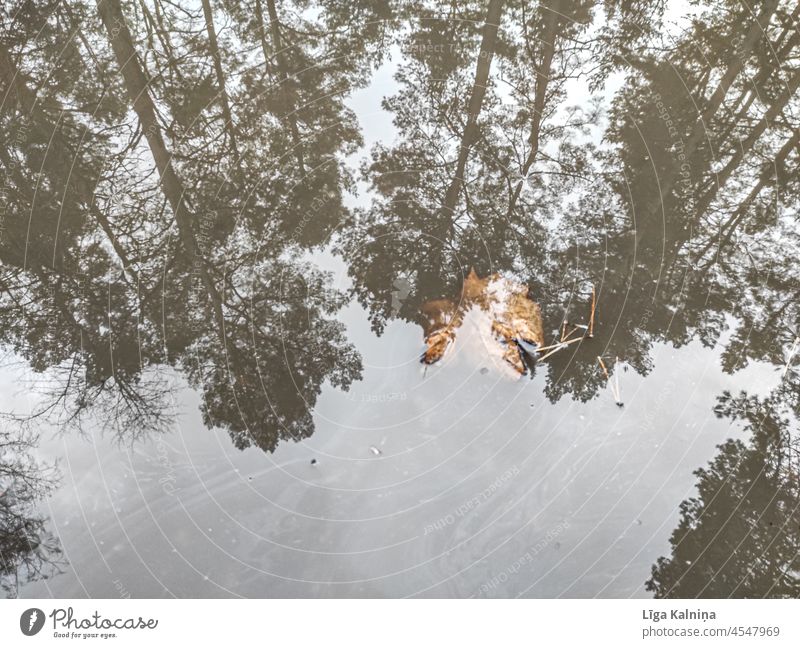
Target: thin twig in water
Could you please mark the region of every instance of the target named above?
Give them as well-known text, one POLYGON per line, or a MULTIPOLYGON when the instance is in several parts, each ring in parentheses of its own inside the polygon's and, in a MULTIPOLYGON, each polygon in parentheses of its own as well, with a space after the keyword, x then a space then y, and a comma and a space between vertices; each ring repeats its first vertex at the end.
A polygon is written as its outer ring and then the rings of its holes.
POLYGON ((597 356, 597 359, 602 369, 606 379, 607 379, 608 382, 610 379, 607 369, 605 365, 605 364, 600 356, 597 356))
MULTIPOLYGON (((547 346, 536 349, 539 352, 554 350, 559 350, 566 347, 568 345, 581 340, 582 336, 577 338, 574 338, 561 342, 547 346)), ((540 358, 541 360, 545 358, 540 358)))
POLYGON ((567 333, 567 329, 570 325, 569 320, 563 319, 560 331, 560 338, 557 343, 542 347, 536 350, 540 353, 547 351, 545 355, 538 358, 537 362, 543 361, 558 351, 563 349, 574 342, 581 341, 587 337, 592 338, 593 333, 596 305, 596 296, 594 284, 592 287, 592 302, 590 316, 588 325, 574 324, 572 330, 567 333), (572 336, 582 330, 583 334, 578 337, 573 338, 572 336))
MULTIPOLYGON (((623 404, 620 397, 619 389, 618 374, 615 373, 615 384, 611 384, 611 379, 606 366, 601 357, 597 356, 598 361, 601 367, 605 377, 615 399, 616 404, 621 407, 623 404)), ((617 357, 616 361, 619 361, 617 357)))

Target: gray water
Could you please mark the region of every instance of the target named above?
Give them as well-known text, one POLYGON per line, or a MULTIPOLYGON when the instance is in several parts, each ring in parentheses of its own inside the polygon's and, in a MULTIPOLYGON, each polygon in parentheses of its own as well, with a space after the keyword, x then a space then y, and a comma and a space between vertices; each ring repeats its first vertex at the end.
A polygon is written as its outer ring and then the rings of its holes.
POLYGON ((644 379, 629 371, 619 380, 625 408, 618 408, 609 389, 588 404, 563 401, 552 405, 542 395, 542 380, 518 380, 505 374, 484 373, 467 354, 452 354, 445 365, 424 372, 412 351, 419 346, 418 331, 407 325, 392 326, 381 339, 369 334, 361 310, 353 306, 344 313, 352 339, 363 340, 366 376, 347 393, 326 388, 315 409, 316 432, 310 440, 281 446, 274 454, 233 449, 225 432, 204 430, 197 414, 197 399, 188 390, 180 394, 181 415, 177 428, 161 438, 122 448, 95 429, 84 438, 69 435, 42 445, 44 455, 61 460, 65 481, 44 507, 70 564, 66 574, 25 587, 22 596, 84 597, 149 596, 205 597, 228 596, 423 596, 642 597, 652 563, 669 549, 667 538, 679 519, 678 504, 695 491, 693 473, 726 438, 743 436, 739 426, 715 418, 708 405, 722 389, 766 388, 777 379, 768 367, 754 366, 732 378, 718 373, 718 353, 695 345, 677 351, 664 345, 654 351, 657 369, 644 379))
MULTIPOLYGON (((185 3, 186 13, 164 12, 159 27, 131 6, 70 1, 56 10, 4 8, 2 54, 3 213, 0 223, 0 343, 5 353, 0 384, 0 582, 8 597, 765 597, 800 595, 800 492, 798 488, 798 271, 797 11, 789 2, 767 3, 756 22, 748 7, 708 0, 694 14, 705 28, 694 33, 684 12, 645 1, 610 14, 597 2, 419 4, 263 2, 277 10, 282 41, 263 41, 249 3, 212 3, 219 45, 216 51, 200 5, 185 3), (517 373, 504 359, 480 308, 471 309, 442 360, 426 365, 423 309, 434 300, 457 302, 471 270, 514 280, 541 306, 546 345, 561 340, 563 321, 583 326, 569 346, 517 373), (597 299, 593 336, 588 335, 592 289, 597 299)), ((165 6, 146 1, 155 16, 165 6)))

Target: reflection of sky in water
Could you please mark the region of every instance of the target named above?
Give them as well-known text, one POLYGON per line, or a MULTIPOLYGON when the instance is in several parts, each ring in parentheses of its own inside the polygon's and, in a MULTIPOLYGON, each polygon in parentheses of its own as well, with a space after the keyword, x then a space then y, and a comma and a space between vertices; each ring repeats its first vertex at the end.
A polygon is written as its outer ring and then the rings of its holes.
MULTIPOLYGON (((720 370, 725 335, 712 350, 695 341, 677 350, 665 342, 652 346, 652 373, 616 372, 624 407, 618 408, 608 386, 586 404, 566 396, 554 404, 545 398, 544 371, 519 381, 484 358, 482 342, 467 325, 441 364, 426 369, 417 361, 422 348, 422 328, 393 319, 379 338, 370 330, 368 313, 353 301, 338 314, 364 362, 364 377, 345 393, 326 384, 314 407, 315 434, 299 443, 283 441, 272 455, 253 448, 239 452, 223 429, 206 430, 198 410, 200 396, 186 387, 179 390, 179 424, 163 437, 121 446, 95 424, 84 436, 45 431, 37 454, 45 461, 57 460, 65 479, 44 507, 69 563, 61 576, 24 585, 22 596, 113 597, 124 591, 136 596, 646 596, 644 584, 657 557, 670 554, 669 536, 678 523, 680 502, 696 493, 695 469, 708 463, 724 439, 743 437, 741 425, 713 415, 717 397, 725 390, 765 396, 780 380, 780 370, 755 362, 730 376, 720 370)), ((398 132, 380 101, 401 88, 394 78, 402 54, 396 46, 365 88, 355 91, 345 102, 358 116, 365 146, 347 159, 355 170, 376 143, 396 143, 398 132)), ((0 370, 0 409, 22 412, 36 400, 23 370, 9 366, 0 370)), ((345 264, 327 249, 303 256, 332 272, 338 289, 353 287, 345 264)), ((563 106, 587 104, 592 95, 583 79, 571 79, 563 106)), ((396 315, 414 286, 398 275, 391 284, 391 314, 396 315)), ((358 194, 344 198, 348 207, 367 207, 372 197, 367 183, 358 179, 358 194)), ((621 87, 624 74, 613 74, 598 94, 606 103, 621 87)), ((684 3, 669 3, 667 21, 687 21, 684 3)), ((600 146, 605 120, 589 133, 587 141, 600 146)), ((526 184, 527 199, 539 200, 544 189, 526 184)), ((553 231, 556 248, 565 247, 561 231, 553 231)), ((553 140, 542 149, 551 155, 560 142, 553 140)))
MULTIPOLYGON (((86 436, 55 436, 42 444, 41 456, 60 458, 65 480, 46 506, 71 564, 61 577, 28 585, 22 595, 114 597, 121 585, 134 596, 297 596, 388 595, 473 596, 642 596, 652 562, 668 550, 667 539, 678 518, 677 504, 695 491, 692 472, 714 455, 715 445, 738 433, 738 427, 713 416, 714 397, 724 389, 766 392, 778 377, 772 369, 754 364, 732 377, 720 373, 718 353, 695 344, 676 350, 661 344, 654 349, 655 370, 646 378, 624 371, 619 381, 625 408, 617 408, 608 388, 586 405, 563 399, 554 405, 544 399, 542 378, 514 380, 496 371, 483 373, 470 354, 468 329, 443 364, 424 371, 413 354, 420 349, 420 330, 407 324, 391 323, 382 339, 370 334, 361 309, 352 305, 342 314, 365 359, 365 377, 347 393, 326 387, 315 409, 316 434, 300 444, 283 443, 272 456, 255 449, 236 451, 225 432, 206 430, 199 419, 196 395, 182 391, 180 425, 164 438, 121 448, 95 429, 86 436)), ((7 373, 3 394, 15 393, 7 373)))

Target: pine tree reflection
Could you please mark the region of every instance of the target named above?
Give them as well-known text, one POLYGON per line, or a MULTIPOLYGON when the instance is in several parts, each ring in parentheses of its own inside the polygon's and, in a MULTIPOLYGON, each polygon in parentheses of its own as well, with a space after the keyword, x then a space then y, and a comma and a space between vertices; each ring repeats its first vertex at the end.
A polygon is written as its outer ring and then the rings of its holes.
POLYGON ((671 536, 672 553, 669 558, 660 557, 646 586, 659 598, 797 597, 800 593, 800 446, 796 437, 797 384, 785 384, 764 399, 742 393, 736 397, 727 393, 720 398, 716 411, 719 416, 741 421, 752 437, 744 441, 730 440, 720 446, 718 454, 707 467, 697 470, 697 495, 681 503, 681 520, 671 536))

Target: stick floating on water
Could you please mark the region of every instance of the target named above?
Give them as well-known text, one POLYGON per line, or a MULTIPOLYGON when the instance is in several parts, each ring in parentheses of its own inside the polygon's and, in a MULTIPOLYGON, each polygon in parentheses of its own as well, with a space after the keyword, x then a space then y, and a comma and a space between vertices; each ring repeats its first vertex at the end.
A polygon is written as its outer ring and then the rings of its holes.
POLYGON ((604 374, 607 381, 610 380, 608 372, 606 367, 605 364, 600 356, 597 356, 597 359, 602 369, 604 374))
MULTIPOLYGON (((563 319, 559 333, 559 341, 550 345, 538 348, 537 352, 548 352, 543 356, 537 358, 537 362, 541 362, 560 350, 575 342, 581 341, 587 337, 592 339, 594 327, 596 306, 596 293, 594 285, 592 283, 592 300, 589 321, 587 325, 579 324, 572 324, 567 318, 563 319), (577 337, 571 337, 582 331, 583 333, 577 337), (571 325, 573 330, 566 331, 571 325)), ((608 375, 606 371, 607 379, 608 375)))
POLYGON ((563 341, 558 343, 543 347, 538 348, 537 351, 540 352, 554 350, 559 350, 573 343, 579 341, 583 338, 578 337, 563 341))
MULTIPOLYGON (((612 382, 606 366, 601 356, 597 356, 597 359, 601 367, 608 384, 612 391, 612 395, 614 396, 617 406, 622 407, 623 403, 621 400, 620 393, 618 373, 615 372, 615 379, 613 384, 612 382)), ((616 361, 618 365, 619 361, 617 356, 616 361)))

